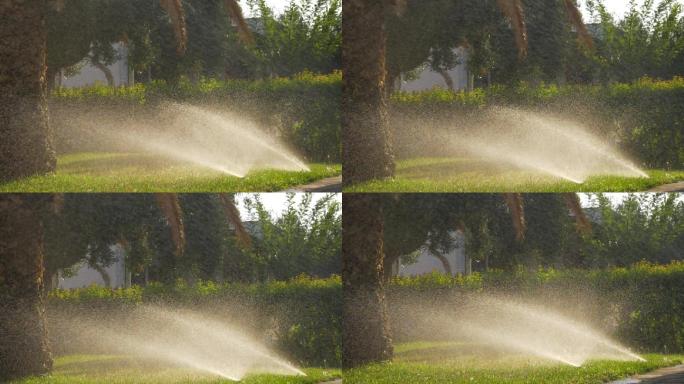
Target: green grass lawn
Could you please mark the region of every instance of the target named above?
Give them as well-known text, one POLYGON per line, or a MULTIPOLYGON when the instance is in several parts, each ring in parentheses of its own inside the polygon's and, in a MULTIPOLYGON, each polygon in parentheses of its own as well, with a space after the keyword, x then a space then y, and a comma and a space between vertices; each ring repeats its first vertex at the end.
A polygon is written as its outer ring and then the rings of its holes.
POLYGON ((494 168, 487 163, 467 159, 449 158, 420 158, 398 161, 396 175, 393 180, 377 180, 344 188, 349 192, 632 192, 645 191, 661 185, 684 181, 684 170, 678 171, 648 170, 649 178, 630 178, 611 176, 598 176, 589 178, 585 183, 579 184, 544 174, 507 167, 494 168))
POLYGON ((522 355, 490 354, 485 355, 472 352, 470 347, 460 344, 450 343, 411 343, 396 346, 395 358, 392 363, 370 365, 365 367, 345 371, 344 384, 362 383, 367 384, 414 383, 429 384, 486 383, 497 384, 501 383, 514 384, 530 383, 561 384, 573 383, 577 384, 604 383, 614 380, 626 378, 635 374, 648 372, 659 368, 681 364, 684 359, 684 355, 645 355, 646 362, 591 361, 578 368, 522 355))
MULTIPOLYGON (((56 359, 54 369, 51 375, 31 378, 10 382, 12 384, 93 384, 97 383, 128 384, 197 383, 230 383, 234 382, 216 376, 187 369, 169 366, 158 362, 148 361, 137 358, 103 355, 71 355, 56 359)), ((313 384, 341 377, 341 372, 337 369, 308 368, 303 370, 308 376, 293 376, 259 375, 248 376, 240 382, 247 384, 313 384)))
POLYGON ((310 172, 295 172, 271 170, 260 170, 251 172, 244 178, 233 177, 210 169, 184 164, 172 163, 167 160, 146 155, 105 153, 81 153, 61 156, 58 160, 57 173, 50 175, 38 176, 8 183, 0 184, 0 192, 255 192, 279 191, 325 178, 341 175, 341 164, 309 164, 310 172))

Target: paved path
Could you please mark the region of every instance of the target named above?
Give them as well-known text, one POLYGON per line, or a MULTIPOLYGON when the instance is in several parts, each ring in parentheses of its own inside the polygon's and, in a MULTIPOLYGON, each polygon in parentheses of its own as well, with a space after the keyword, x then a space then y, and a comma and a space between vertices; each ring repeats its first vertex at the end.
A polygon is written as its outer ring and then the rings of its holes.
POLYGON ((678 366, 660 369, 646 374, 638 375, 632 378, 616 381, 609 384, 684 384, 684 365, 678 365, 678 366))
POLYGON ((678 183, 670 184, 657 187, 650 190, 648 191, 651 192, 661 192, 665 193, 676 192, 684 192, 684 182, 680 182, 678 183))
POLYGON ((318 383, 321 384, 341 384, 343 383, 342 379, 336 379, 336 380, 324 382, 318 383))
POLYGON ((310 184, 302 185, 292 188, 286 192, 342 192, 342 176, 333 177, 319 180, 310 184))

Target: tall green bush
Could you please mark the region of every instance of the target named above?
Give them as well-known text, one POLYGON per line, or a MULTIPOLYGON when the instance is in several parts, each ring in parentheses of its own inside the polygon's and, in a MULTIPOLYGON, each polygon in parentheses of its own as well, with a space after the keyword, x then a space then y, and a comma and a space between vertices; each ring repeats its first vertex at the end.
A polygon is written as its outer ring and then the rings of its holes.
POLYGON ((149 107, 170 101, 212 106, 236 111, 269 127, 275 127, 279 135, 309 161, 324 162, 339 162, 341 158, 340 125, 341 72, 326 75, 305 73, 289 78, 277 78, 266 80, 231 80, 223 81, 208 79, 195 83, 184 81, 174 84, 157 81, 147 84, 138 84, 128 87, 114 87, 98 86, 79 88, 61 88, 53 90, 50 98, 51 118, 56 131, 58 151, 62 152, 83 151, 88 143, 78 141, 78 137, 74 137, 72 128, 73 118, 84 112, 119 113, 125 116, 145 113, 149 107))
POLYGON ((79 335, 84 331, 78 319, 86 319, 106 327, 109 321, 125 321, 136 307, 149 304, 183 308, 198 311, 240 326, 257 335, 272 335, 272 346, 282 354, 302 365, 313 366, 339 366, 341 362, 341 280, 337 277, 326 279, 313 279, 303 276, 289 281, 277 281, 261 284, 222 284, 211 282, 202 282, 192 285, 180 281, 173 285, 150 284, 144 287, 135 286, 125 289, 112 289, 96 286, 79 289, 50 291, 47 300, 47 317, 53 346, 56 353, 89 353, 96 343, 88 339, 80 340, 79 335))
MULTIPOLYGON (((420 92, 398 92, 392 96, 391 101, 393 124, 401 149, 403 137, 407 142, 406 146, 416 146, 417 137, 414 132, 402 132, 408 129, 405 123, 406 119, 415 119, 426 124, 448 122, 449 126, 458 127, 471 114, 477 114, 479 110, 493 106, 508 106, 561 114, 583 123, 600 135, 609 139, 624 151, 636 158, 645 166, 672 169, 684 169, 684 78, 677 78, 667 81, 659 81, 646 78, 629 84, 617 83, 609 85, 569 85, 565 86, 545 85, 534 87, 522 83, 515 87, 494 86, 487 89, 479 89, 470 93, 454 92, 438 89, 420 92)), ((410 153, 413 157, 421 153, 410 153)))
POLYGON ((437 274, 409 278, 403 277, 394 279, 388 289, 388 299, 393 325, 399 340, 411 332, 410 307, 404 303, 433 304, 443 306, 456 305, 468 294, 500 294, 542 301, 552 309, 562 312, 569 309, 586 313, 597 325, 624 343, 641 351, 650 352, 677 353, 684 352, 684 262, 674 262, 668 265, 638 264, 631 267, 600 270, 550 270, 527 271, 522 269, 512 272, 493 272, 454 277, 437 274))

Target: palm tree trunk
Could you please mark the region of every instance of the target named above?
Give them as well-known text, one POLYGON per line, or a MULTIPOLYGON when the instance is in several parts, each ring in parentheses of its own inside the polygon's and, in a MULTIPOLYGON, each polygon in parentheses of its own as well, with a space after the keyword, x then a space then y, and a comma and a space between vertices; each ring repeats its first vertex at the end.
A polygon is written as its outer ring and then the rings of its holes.
POLYGON ((343 307, 343 367, 350 368, 373 362, 385 361, 391 359, 393 352, 388 320, 383 279, 383 218, 380 197, 369 194, 344 194, 343 199, 343 262, 342 271, 344 300, 343 307))
POLYGON ((392 177, 394 173, 394 159, 389 132, 385 91, 386 70, 385 65, 386 40, 384 22, 386 8, 385 1, 345 0, 343 4, 343 37, 342 58, 344 71, 342 108, 343 156, 344 160, 343 179, 346 184, 356 183, 378 178, 392 177))
POLYGON ((9 180, 54 171, 56 163, 55 154, 52 145, 52 135, 48 123, 46 95, 46 37, 45 18, 46 0, 25 1, 21 0, 4 0, 0 5, 0 73, 0 150, 0 180, 9 180))
POLYGON ((52 368, 52 360, 49 348, 45 323, 43 295, 43 233, 40 215, 44 197, 40 196, 18 195, 0 195, 0 382, 20 377, 47 373, 52 368))

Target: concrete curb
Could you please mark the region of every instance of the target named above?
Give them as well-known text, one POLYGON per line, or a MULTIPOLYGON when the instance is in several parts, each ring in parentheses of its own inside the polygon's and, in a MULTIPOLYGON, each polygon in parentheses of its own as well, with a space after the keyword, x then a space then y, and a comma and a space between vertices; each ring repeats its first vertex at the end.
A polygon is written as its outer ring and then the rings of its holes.
POLYGON ((615 381, 608 384, 679 384, 684 383, 684 364, 672 367, 664 368, 644 374, 635 376, 631 378, 615 381))
POLYGON ((336 176, 316 181, 312 183, 295 187, 286 191, 287 192, 342 192, 342 176, 336 176))
POLYGON ((658 192, 663 193, 680 192, 684 192, 684 182, 679 182, 677 183, 669 184, 657 187, 650 190, 647 192, 658 192))

